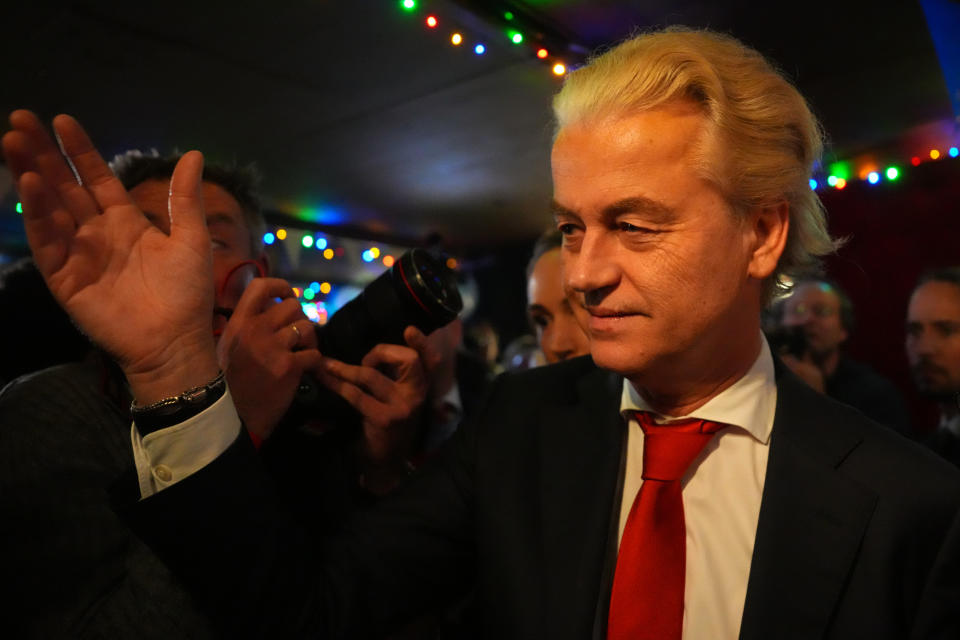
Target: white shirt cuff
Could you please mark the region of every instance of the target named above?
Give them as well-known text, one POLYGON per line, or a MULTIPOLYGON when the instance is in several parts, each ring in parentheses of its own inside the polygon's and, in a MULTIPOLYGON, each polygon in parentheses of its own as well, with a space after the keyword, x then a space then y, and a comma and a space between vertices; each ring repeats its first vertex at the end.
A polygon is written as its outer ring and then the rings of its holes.
POLYGON ((136 428, 135 424, 131 424, 131 440, 140 489, 141 498, 146 498, 174 484, 201 469, 223 453, 235 440, 242 425, 228 387, 222 397, 201 413, 179 424, 153 432, 142 438, 136 428))

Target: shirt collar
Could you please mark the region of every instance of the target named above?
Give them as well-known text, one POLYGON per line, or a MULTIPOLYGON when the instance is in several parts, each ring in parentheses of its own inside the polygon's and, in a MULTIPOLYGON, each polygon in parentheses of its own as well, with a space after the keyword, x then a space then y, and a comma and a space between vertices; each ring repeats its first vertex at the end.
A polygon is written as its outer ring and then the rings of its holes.
MULTIPOLYGON (((751 368, 739 380, 690 414, 683 416, 660 416, 669 419, 693 417, 740 427, 750 433, 755 439, 764 444, 768 443, 773 424, 777 395, 773 359, 765 337, 761 336, 761 349, 751 368)), ((620 407, 621 414, 629 418, 629 413, 637 411, 648 411, 656 413, 628 380, 624 379, 620 407)))

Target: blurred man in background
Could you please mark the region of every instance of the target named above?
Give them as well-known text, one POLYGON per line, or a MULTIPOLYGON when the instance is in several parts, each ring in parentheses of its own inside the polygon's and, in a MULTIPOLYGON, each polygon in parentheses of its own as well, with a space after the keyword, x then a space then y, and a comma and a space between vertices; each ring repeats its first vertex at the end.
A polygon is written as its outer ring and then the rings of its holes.
POLYGON ((925 443, 943 457, 960 466, 960 267, 949 267, 930 271, 921 276, 910 298, 906 324, 906 352, 916 386, 926 396, 936 402, 940 410, 940 418, 935 430, 925 437, 925 443))
POLYGON ((858 409, 869 417, 907 436, 911 433, 908 414, 905 403, 895 385, 866 365, 850 358, 842 353, 842 346, 849 339, 855 325, 853 305, 846 293, 832 281, 814 278, 797 280, 789 296, 782 302, 782 326, 797 331, 799 340, 798 353, 782 353, 783 361, 816 389, 837 400, 858 409))

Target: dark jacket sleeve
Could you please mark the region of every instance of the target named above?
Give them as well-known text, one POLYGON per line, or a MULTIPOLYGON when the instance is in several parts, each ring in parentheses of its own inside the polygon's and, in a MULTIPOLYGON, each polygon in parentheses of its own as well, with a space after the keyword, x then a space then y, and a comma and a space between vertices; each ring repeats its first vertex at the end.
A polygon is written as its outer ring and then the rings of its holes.
POLYGON ((476 424, 463 425, 445 449, 395 495, 353 518, 338 536, 325 540, 315 539, 298 526, 279 501, 248 437, 242 433, 226 452, 199 472, 151 497, 122 508, 123 516, 138 535, 150 545, 183 581, 226 632, 251 636, 356 638, 379 633, 430 607, 450 601, 468 589, 476 569, 473 531, 473 477, 476 424))

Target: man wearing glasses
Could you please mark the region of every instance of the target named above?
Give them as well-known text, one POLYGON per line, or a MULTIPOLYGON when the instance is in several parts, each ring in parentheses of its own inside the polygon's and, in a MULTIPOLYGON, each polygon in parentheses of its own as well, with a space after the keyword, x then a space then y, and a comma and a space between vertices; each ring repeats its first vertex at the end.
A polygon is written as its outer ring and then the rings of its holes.
POLYGON ((781 302, 781 326, 796 330, 802 338, 802 352, 795 354, 783 354, 784 363, 810 382, 818 390, 835 399, 859 410, 869 417, 905 435, 910 435, 909 416, 901 394, 893 384, 866 365, 844 355, 841 350, 854 328, 854 312, 852 303, 846 293, 834 283, 821 279, 801 279, 795 283, 788 297, 781 302))

